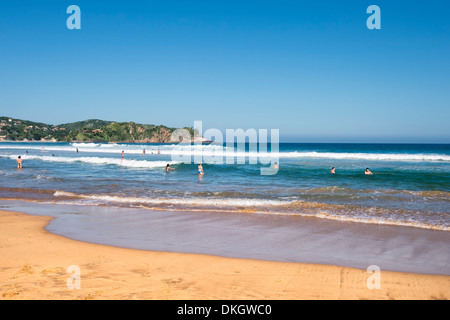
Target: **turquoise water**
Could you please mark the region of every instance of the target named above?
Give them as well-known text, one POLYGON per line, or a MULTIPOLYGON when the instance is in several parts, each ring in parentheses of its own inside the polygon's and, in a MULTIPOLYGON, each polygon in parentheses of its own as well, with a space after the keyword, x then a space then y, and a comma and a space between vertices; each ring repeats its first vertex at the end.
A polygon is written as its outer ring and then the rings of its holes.
POLYGON ((281 143, 278 150, 268 152, 279 165, 278 171, 272 175, 261 175, 261 168, 269 167, 265 157, 252 151, 252 146, 246 145, 244 149, 214 144, 185 147, 182 153, 172 151, 178 146, 167 144, 123 144, 4 142, 0 144, 0 198, 26 200, 86 206, 104 205, 109 206, 146 208, 161 210, 181 210, 257 213, 276 215, 295 215, 362 223, 398 225, 450 231, 450 144, 425 145, 403 144, 311 144, 281 143), (202 161, 205 175, 200 178, 197 174, 197 164, 202 161), (24 159, 23 170, 16 169, 16 160, 19 155, 24 159), (165 167, 168 163, 175 169, 166 174, 165 167), (226 152, 234 152, 235 157, 230 157, 227 165, 226 152), (374 174, 369 176, 363 173, 367 166, 374 174), (336 167, 336 174, 329 174, 331 167, 336 167), (123 161, 121 154, 123 150, 125 154, 123 161))

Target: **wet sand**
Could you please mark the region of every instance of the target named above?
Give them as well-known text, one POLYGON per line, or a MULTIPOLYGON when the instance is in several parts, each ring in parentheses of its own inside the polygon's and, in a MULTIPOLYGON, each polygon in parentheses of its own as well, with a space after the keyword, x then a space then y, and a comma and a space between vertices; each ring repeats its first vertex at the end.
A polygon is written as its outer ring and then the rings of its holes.
POLYGON ((6 211, 0 211, 0 299, 125 299, 187 299, 191 300, 200 299, 355 299, 450 299, 450 276, 417 274, 385 271, 380 272, 380 289, 368 289, 367 281, 372 275, 361 269, 315 264, 277 262, 221 257, 197 254, 160 252, 121 248, 72 240, 62 236, 53 234, 44 229, 53 218, 6 211), (80 289, 68 289, 67 280, 71 274, 66 269, 73 264, 80 268, 80 289))
POLYGON ((88 205, 50 204, 21 201, 0 201, 0 209, 55 217, 45 229, 51 232, 74 240, 125 248, 153 251, 192 253, 246 259, 331 265, 363 269, 374 264, 384 271, 391 271, 450 276, 450 232, 407 227, 335 221, 324 219, 297 216, 205 211, 200 212, 167 210, 163 211, 135 208, 103 207, 88 205))

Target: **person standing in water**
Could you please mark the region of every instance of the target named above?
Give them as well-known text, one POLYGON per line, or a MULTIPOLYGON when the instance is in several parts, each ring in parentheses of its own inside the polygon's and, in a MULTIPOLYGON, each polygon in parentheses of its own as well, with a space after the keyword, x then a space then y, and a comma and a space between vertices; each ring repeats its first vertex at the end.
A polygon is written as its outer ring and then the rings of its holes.
POLYGON ((18 169, 22 169, 23 159, 22 161, 21 156, 18 156, 18 158, 16 162, 17 162, 17 167, 18 169))
POLYGON ((122 156, 122 160, 124 160, 124 151, 122 151, 121 156, 122 156))
POLYGON ((201 163, 199 163, 198 168, 198 175, 203 176, 201 175, 205 175, 204 174, 203 168, 201 163))
POLYGON ((172 170, 176 168, 169 167, 171 166, 168 164, 167 164, 166 168, 166 172, 169 172, 172 168, 172 170))
POLYGON ((366 168, 365 173, 365 175, 373 175, 373 173, 368 169, 370 168, 366 168))
POLYGON ((147 150, 143 149, 142 156, 144 156, 146 151, 147 150))
POLYGON ((335 174, 335 167, 332 167, 332 169, 330 171, 331 174, 335 174))

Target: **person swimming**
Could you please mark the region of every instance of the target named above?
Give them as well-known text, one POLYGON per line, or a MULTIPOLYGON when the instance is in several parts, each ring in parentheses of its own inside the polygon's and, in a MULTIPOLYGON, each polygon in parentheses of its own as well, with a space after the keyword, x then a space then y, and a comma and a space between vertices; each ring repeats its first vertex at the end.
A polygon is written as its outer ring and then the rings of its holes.
POLYGON ((373 173, 368 169, 370 168, 366 168, 365 173, 365 175, 373 175, 373 173))
POLYGON ((169 172, 172 168, 172 170, 176 168, 169 167, 171 166, 168 164, 166 166, 166 172, 169 172))
POLYGON ((330 171, 331 174, 335 174, 335 167, 332 167, 332 169, 330 171))
POLYGON ((18 156, 18 158, 16 162, 17 162, 17 167, 18 169, 22 169, 23 160, 22 160, 21 156, 18 156))
POLYGON ((199 163, 198 168, 198 175, 202 175, 200 176, 204 175, 204 173, 203 168, 201 163, 199 163))
POLYGON ((274 169, 278 169, 279 167, 276 161, 273 166, 274 169))

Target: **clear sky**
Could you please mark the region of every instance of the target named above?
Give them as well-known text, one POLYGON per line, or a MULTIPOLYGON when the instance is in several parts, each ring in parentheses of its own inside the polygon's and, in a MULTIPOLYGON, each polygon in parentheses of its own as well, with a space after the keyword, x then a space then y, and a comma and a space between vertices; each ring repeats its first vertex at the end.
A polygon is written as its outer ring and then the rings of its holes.
POLYGON ((54 124, 97 118, 107 120, 160 124, 176 127, 193 126, 194 120, 203 120, 203 129, 279 129, 281 141, 316 142, 450 142, 450 1, 283 1, 212 0, 208 1, 134 1, 35 0, 31 1, 3 1, 0 7, 0 115, 54 124), (81 30, 68 30, 66 8, 73 3, 81 8, 81 30), (368 5, 377 4, 381 10, 381 30, 369 30, 366 25, 368 5))

